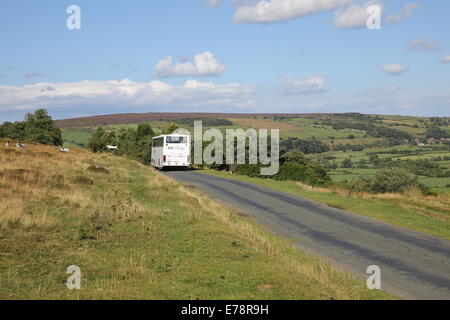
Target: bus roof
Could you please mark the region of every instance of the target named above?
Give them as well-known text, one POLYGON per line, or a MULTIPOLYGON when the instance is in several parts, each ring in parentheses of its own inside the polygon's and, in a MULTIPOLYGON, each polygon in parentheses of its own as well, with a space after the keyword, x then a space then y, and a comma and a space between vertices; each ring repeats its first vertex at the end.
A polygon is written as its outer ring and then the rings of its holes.
POLYGON ((188 137, 191 135, 175 134, 170 134, 166 135, 161 135, 151 138, 153 139, 165 137, 169 136, 184 137, 188 137))

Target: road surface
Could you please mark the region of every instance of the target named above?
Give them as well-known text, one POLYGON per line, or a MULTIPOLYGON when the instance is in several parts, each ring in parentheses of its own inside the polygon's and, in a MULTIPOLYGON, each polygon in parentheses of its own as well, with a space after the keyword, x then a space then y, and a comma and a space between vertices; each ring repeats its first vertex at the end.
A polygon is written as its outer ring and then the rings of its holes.
POLYGON ((450 299, 450 241, 392 225, 364 216, 333 208, 301 197, 249 183, 228 179, 219 178, 194 171, 169 171, 165 174, 183 183, 194 185, 211 197, 245 212, 278 235, 294 240, 299 247, 310 254, 326 258, 328 262, 340 269, 351 273, 362 280, 366 280, 368 276, 366 272, 368 265, 378 265, 381 270, 381 289, 408 299, 450 299))

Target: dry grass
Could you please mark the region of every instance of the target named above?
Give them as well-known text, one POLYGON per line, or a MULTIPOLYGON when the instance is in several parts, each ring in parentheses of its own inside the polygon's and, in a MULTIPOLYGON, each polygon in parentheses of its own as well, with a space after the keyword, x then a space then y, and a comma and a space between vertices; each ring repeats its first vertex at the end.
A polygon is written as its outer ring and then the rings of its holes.
MULTIPOLYGON (((284 246, 270 238, 263 230, 247 220, 242 218, 242 214, 237 213, 232 209, 225 206, 197 193, 193 192, 187 188, 180 188, 180 191, 184 193, 190 198, 195 199, 203 210, 198 212, 206 213, 216 217, 228 227, 233 230, 248 241, 256 251, 273 256, 286 267, 286 272, 290 272, 293 274, 302 275, 306 278, 316 280, 319 286, 329 288, 331 292, 335 295, 336 299, 361 299, 364 295, 359 293, 366 293, 366 289, 363 285, 355 286, 350 288, 345 286, 344 283, 351 281, 352 277, 346 274, 339 274, 330 267, 326 258, 320 258, 314 263, 306 263, 292 254, 294 249, 288 246, 284 246)), ((263 288, 274 287, 271 285, 262 285, 263 288)))
POLYGON ((314 192, 336 194, 346 198, 355 199, 367 199, 390 200, 395 200, 401 207, 418 212, 431 218, 441 221, 450 221, 450 193, 443 193, 436 195, 423 195, 419 189, 413 188, 404 193, 390 193, 376 194, 365 192, 353 192, 343 187, 335 186, 331 188, 317 187, 310 186, 299 182, 293 182, 307 192, 314 192))

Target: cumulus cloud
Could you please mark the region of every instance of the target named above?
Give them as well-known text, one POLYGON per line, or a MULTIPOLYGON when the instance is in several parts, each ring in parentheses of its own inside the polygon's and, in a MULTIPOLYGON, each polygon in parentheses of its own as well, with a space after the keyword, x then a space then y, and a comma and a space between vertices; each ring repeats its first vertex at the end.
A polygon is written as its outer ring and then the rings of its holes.
POLYGON ((42 72, 38 71, 34 71, 29 73, 28 73, 24 75, 25 80, 26 79, 30 79, 38 77, 42 77, 45 75, 42 72))
POLYGON ((206 2, 206 6, 207 5, 211 7, 217 7, 224 1, 222 0, 209 0, 206 2))
POLYGON ((302 80, 298 80, 293 78, 289 76, 284 76, 281 80, 280 90, 283 94, 288 95, 308 95, 318 93, 323 93, 329 90, 326 86, 326 79, 321 76, 309 76, 305 78, 307 79, 302 80))
POLYGON ((344 9, 337 9, 335 12, 335 16, 334 23, 335 27, 340 29, 357 28, 367 28, 367 21, 370 15, 367 12, 368 7, 372 5, 378 5, 383 13, 383 6, 377 1, 370 1, 363 4, 355 4, 351 5, 344 9))
POLYGON ((162 78, 173 77, 187 77, 198 76, 202 77, 207 76, 213 76, 222 74, 225 70, 225 66, 217 60, 211 52, 206 52, 199 54, 194 57, 194 63, 189 62, 184 59, 177 63, 173 65, 173 57, 169 56, 162 60, 157 63, 155 67, 155 75, 162 78))
POLYGON ((415 3, 408 3, 403 7, 399 13, 395 14, 392 14, 385 20, 389 23, 393 24, 397 23, 402 20, 409 18, 414 10, 420 8, 419 4, 415 3))
POLYGON ((389 75, 399 75, 405 72, 408 69, 404 66, 399 64, 387 64, 380 67, 380 69, 384 72, 389 75))
POLYGON ((350 3, 353 0, 273 0, 269 1, 261 0, 254 4, 243 5, 237 9, 234 15, 234 21, 238 23, 270 23, 289 20, 313 14, 319 12, 334 10, 340 6, 350 3))
POLYGON ((441 61, 443 63, 450 63, 450 55, 443 57, 441 61))
POLYGON ((253 108, 257 105, 253 97, 256 90, 253 86, 236 83, 219 84, 189 80, 182 85, 174 86, 161 81, 154 81, 146 83, 132 81, 128 79, 118 81, 114 80, 106 81, 93 81, 87 80, 69 83, 39 83, 23 86, 16 86, 0 85, 0 111, 5 110, 32 109, 38 106, 44 106, 52 108, 61 108, 68 107, 80 109, 96 106, 121 107, 157 107, 162 111, 166 107, 171 108, 175 106, 190 108, 194 107, 231 108, 253 108))
POLYGON ((406 44, 406 47, 407 45, 409 51, 413 51, 417 52, 419 51, 430 52, 435 52, 440 50, 441 48, 441 42, 434 42, 436 43, 429 42, 424 39, 419 38, 411 41, 406 44))

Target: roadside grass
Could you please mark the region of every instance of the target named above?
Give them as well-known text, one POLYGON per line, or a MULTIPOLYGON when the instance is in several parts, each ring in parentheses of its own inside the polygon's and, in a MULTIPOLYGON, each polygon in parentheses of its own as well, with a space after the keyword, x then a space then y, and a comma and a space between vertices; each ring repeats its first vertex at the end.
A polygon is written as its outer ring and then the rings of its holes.
POLYGON ((450 193, 442 193, 435 196, 424 196, 417 190, 413 190, 405 194, 384 194, 352 193, 342 188, 337 187, 331 188, 311 187, 297 182, 287 181, 278 181, 267 179, 255 178, 206 169, 202 171, 207 174, 230 179, 234 179, 252 183, 297 195, 324 203, 332 207, 343 209, 359 214, 368 216, 396 225, 423 232, 450 240, 450 193))
POLYGON ((195 188, 182 185, 137 162, 109 154, 94 154, 74 148, 68 153, 59 152, 57 147, 28 144, 25 149, 5 148, 4 141, 0 140, 0 299, 396 299, 380 290, 367 290, 364 283, 330 267, 326 262, 309 256, 291 246, 289 241, 274 236, 244 214, 232 210, 201 195, 195 188), (81 267, 82 290, 67 290, 65 283, 67 278, 66 269, 70 264, 81 267), (94 164, 108 170, 87 170, 94 164))
MULTIPOLYGON (((377 170, 375 169, 353 169, 338 168, 338 169, 330 171, 330 176, 333 181, 338 182, 349 181, 357 179, 363 177, 370 177, 374 176, 377 170)), ((430 191, 438 193, 446 193, 450 192, 450 177, 432 177, 418 176, 418 181, 423 184, 430 188, 430 191)))

